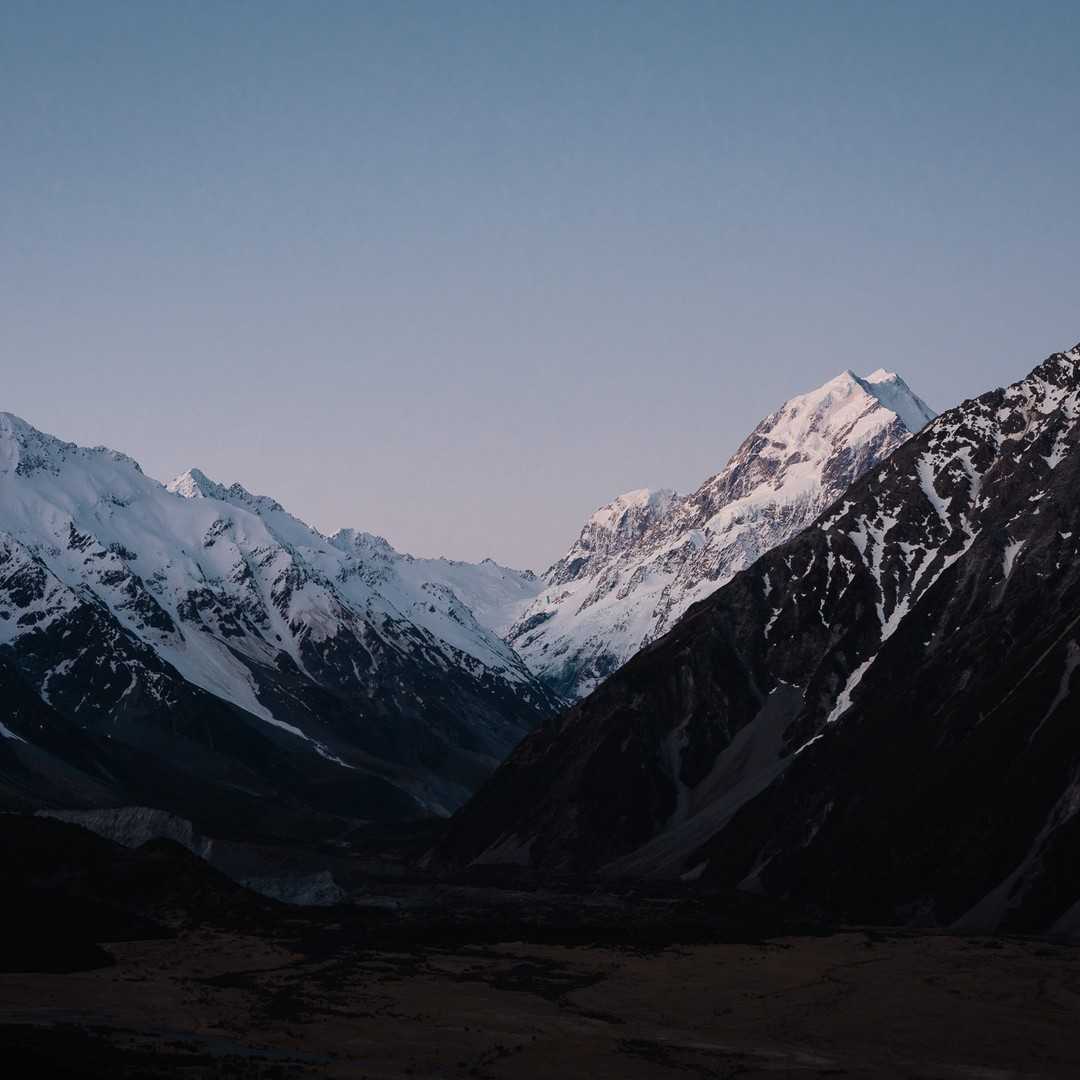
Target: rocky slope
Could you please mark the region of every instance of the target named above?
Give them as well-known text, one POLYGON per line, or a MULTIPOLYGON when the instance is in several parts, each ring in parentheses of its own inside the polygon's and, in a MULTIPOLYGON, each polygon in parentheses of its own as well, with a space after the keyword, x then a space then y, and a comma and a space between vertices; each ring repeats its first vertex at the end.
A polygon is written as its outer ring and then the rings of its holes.
POLYGON ((761 554, 799 533, 856 480, 932 419, 934 414, 897 375, 880 370, 863 379, 848 371, 811 393, 794 398, 758 425, 724 468, 690 495, 643 490, 621 496, 592 515, 571 550, 544 575, 542 593, 522 606, 506 637, 553 691, 571 699, 583 696, 646 644, 667 632, 688 608, 753 563, 761 554))
POLYGON ((180 812, 194 819, 254 820, 267 825, 289 811, 384 819, 445 812, 457 806, 519 739, 553 709, 553 700, 506 643, 478 622, 470 603, 487 618, 496 605, 528 595, 534 579, 488 562, 478 566, 402 556, 378 537, 350 531, 324 537, 268 498, 216 484, 194 469, 166 488, 144 475, 135 461, 111 450, 82 448, 43 434, 11 414, 0 414, 0 680, 12 686, 0 719, 0 801, 7 806, 145 804, 180 812))
POLYGON ((689 612, 668 635, 645 649, 587 699, 527 740, 454 821, 438 857, 450 863, 517 862, 548 869, 684 876, 796 897, 847 917, 1014 930, 1075 929, 1080 909, 1080 581, 1080 346, 1049 358, 1024 380, 948 411, 856 484, 807 531, 764 557, 689 612))

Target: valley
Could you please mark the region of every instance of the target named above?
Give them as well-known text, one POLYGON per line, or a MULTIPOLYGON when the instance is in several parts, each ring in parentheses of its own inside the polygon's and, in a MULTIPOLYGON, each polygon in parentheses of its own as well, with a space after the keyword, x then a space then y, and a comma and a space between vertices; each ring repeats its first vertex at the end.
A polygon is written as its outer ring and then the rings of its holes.
MULTIPOLYGON (((18 1075, 273 1078, 547 1077, 554 1063, 568 1077, 870 1077, 884 1080, 960 1078, 1068 1078, 1080 1067, 1072 1021, 1080 1005, 1080 951, 1063 941, 828 924, 792 907, 716 890, 487 875, 448 879, 354 876, 352 903, 328 908, 289 907, 240 891, 168 841, 129 853, 63 824, 39 821, 29 833, 9 817, 0 834, 16 859, 14 881, 34 891, 36 852, 52 849, 51 898, 70 897, 81 916, 74 920, 37 902, 34 916, 20 915, 25 948, 0 958, 0 1047, 18 1075), (61 854, 72 876, 56 888, 56 856, 61 854), (106 942, 91 951, 77 939, 80 928, 106 942)), ((9 887, 3 915, 16 918, 9 887)))

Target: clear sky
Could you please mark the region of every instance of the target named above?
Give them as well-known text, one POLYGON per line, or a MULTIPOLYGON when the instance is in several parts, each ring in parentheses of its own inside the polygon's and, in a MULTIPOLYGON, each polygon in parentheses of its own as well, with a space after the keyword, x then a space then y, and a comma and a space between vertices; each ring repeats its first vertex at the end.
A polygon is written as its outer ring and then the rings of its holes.
POLYGON ((402 550, 541 567, 566 549, 590 510, 627 488, 691 487, 717 469, 762 414, 845 369, 895 368, 937 409, 1022 375, 1047 354, 1080 339, 1080 4, 1025 2, 528 2, 254 2, 5 0, 0 5, 0 406, 68 439, 125 450, 162 480, 193 464, 224 483, 238 480, 328 531, 347 524, 383 534, 402 550))

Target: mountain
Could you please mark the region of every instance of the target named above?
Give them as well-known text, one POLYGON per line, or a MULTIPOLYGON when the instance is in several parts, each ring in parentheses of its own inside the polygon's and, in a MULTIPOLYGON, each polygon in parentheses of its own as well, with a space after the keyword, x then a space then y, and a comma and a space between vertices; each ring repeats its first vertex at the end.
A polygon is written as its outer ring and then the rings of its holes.
POLYGON ((847 918, 914 922, 974 929, 1063 930, 1080 925, 1080 565, 1080 346, 1050 357, 1024 380, 946 412, 855 484, 805 532, 766 555, 688 612, 668 635, 643 650, 585 700, 528 738, 457 817, 437 857, 450 863, 524 863, 546 870, 685 877, 796 898, 847 918))
POLYGON ((792 399, 757 426, 723 469, 686 497, 667 490, 627 492, 591 516, 571 550, 545 574, 539 596, 524 605, 506 636, 527 663, 554 692, 571 699, 584 696, 641 648, 667 631, 693 603, 703 598, 769 550, 800 532, 856 480, 934 418, 934 413, 894 374, 880 369, 863 379, 847 371, 813 392, 792 399))
POLYGON ((0 683, 8 686, 0 727, 0 802, 7 806, 147 804, 234 826, 243 818, 273 831, 276 819, 297 813, 383 819, 449 812, 463 800, 522 736, 553 710, 555 702, 503 640, 478 622, 470 603, 484 614, 529 594, 535 579, 487 561, 479 566, 400 555, 381 538, 348 530, 327 538, 294 517, 273 499, 215 483, 194 469, 164 488, 124 454, 65 443, 8 414, 0 414, 0 683))

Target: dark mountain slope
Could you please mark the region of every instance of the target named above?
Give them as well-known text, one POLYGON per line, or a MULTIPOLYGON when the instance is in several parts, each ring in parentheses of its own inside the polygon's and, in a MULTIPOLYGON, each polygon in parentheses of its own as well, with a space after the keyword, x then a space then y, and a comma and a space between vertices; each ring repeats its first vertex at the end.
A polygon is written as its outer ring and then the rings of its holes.
POLYGON ((1064 919, 1080 895, 1077 811, 1080 807, 1080 678, 1080 576, 1076 563, 1080 482, 1080 349, 1051 357, 1023 381, 947 412, 860 482, 809 530, 767 556, 689 612, 670 634, 648 648, 582 703, 528 739, 455 820, 438 856, 453 862, 527 862, 538 867, 630 874, 688 875, 798 896, 851 916, 953 922, 969 913, 972 924, 1046 928, 1064 919))

